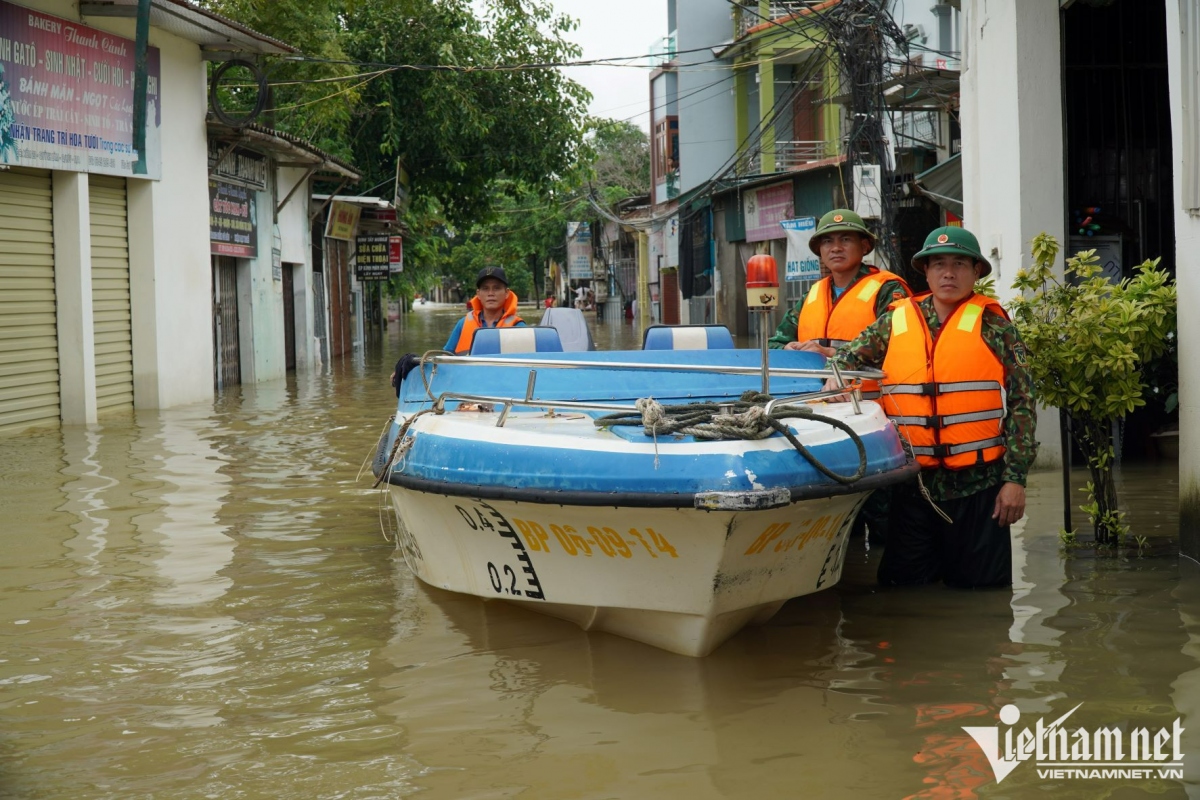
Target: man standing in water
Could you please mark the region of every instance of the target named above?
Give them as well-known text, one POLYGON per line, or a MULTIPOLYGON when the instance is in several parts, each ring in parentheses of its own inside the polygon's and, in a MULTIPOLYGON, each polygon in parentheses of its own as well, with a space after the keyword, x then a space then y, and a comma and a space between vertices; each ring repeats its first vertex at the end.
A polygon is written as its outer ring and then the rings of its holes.
POLYGON ((893 492, 889 536, 879 568, 879 582, 885 585, 921 584, 940 580, 950 587, 973 588, 1011 585, 1010 526, 1024 515, 1026 476, 1036 454, 1036 415, 1026 349, 999 302, 974 291, 976 281, 992 272, 990 263, 981 255, 976 237, 960 227, 942 227, 930 233, 911 263, 924 272, 931 292, 901 301, 830 360, 845 369, 883 368, 883 407, 912 449, 921 467, 920 479, 893 492))
MULTIPOLYGON (((828 358, 834 355, 837 347, 855 338, 870 324, 886 311, 890 304, 911 294, 909 287, 899 275, 863 264, 863 258, 875 248, 875 238, 857 213, 847 209, 836 209, 824 215, 809 240, 810 250, 818 256, 829 275, 816 282, 802 301, 789 311, 768 343, 769 348, 816 352, 828 358)), ((878 545, 887 539, 889 490, 877 490, 865 503, 855 523, 855 536, 868 527, 871 542, 878 545)), ((863 396, 870 399, 879 398, 879 386, 871 382, 863 385, 863 396)))
POLYGON ((809 240, 810 250, 817 255, 829 275, 816 282, 803 300, 787 313, 768 343, 769 348, 817 352, 827 357, 832 357, 837 347, 855 338, 894 301, 910 295, 911 291, 900 276, 863 263, 863 258, 874 250, 876 237, 867 229, 859 215, 849 209, 836 209, 824 215, 809 240))

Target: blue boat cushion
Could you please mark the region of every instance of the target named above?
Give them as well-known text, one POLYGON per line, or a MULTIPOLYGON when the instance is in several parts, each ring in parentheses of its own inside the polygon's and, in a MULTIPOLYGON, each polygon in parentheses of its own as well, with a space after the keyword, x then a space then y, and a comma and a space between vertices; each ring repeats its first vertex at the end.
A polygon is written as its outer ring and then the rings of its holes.
POLYGON ((493 355, 509 353, 552 352, 564 352, 558 331, 550 327, 512 327, 508 328, 480 328, 475 333, 469 355, 493 355))
POLYGON ((703 325, 669 326, 655 325, 647 329, 643 345, 643 350, 686 350, 731 349, 735 347, 732 337, 728 329, 722 325, 703 325))

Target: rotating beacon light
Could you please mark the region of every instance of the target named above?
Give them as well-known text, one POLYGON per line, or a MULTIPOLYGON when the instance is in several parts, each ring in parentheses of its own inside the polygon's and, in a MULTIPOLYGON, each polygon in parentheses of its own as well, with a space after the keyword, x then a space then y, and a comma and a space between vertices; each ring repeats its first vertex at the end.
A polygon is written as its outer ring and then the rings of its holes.
POLYGON ((776 261, 772 256, 761 254, 750 257, 747 263, 746 276, 747 307, 752 310, 767 310, 775 308, 778 304, 779 298, 779 287, 776 261))
POLYGON ((757 314, 761 355, 762 391, 763 395, 769 395, 768 331, 771 310, 779 304, 779 287, 776 261, 773 257, 763 254, 758 254, 749 259, 746 266, 746 286, 748 310, 757 314))

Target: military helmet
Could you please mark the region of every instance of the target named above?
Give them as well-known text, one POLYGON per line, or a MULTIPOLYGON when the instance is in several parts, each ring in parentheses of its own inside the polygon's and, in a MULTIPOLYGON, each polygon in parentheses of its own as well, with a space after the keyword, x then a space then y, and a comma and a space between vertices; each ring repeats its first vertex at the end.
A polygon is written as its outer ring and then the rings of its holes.
POLYGON ((974 234, 964 228, 956 226, 946 226, 937 228, 930 232, 925 240, 923 249, 913 256, 911 263, 914 268, 920 271, 924 270, 931 255, 942 254, 965 255, 981 263, 984 269, 980 278, 991 274, 992 267, 986 258, 981 254, 979 244, 974 234))
POLYGON ((820 255, 819 240, 824 234, 838 232, 854 232, 860 234, 868 240, 868 245, 865 252, 870 253, 875 247, 876 239, 873 233, 867 228, 862 219, 857 213, 847 209, 835 209, 822 216, 815 230, 809 240, 810 250, 815 254, 820 255))

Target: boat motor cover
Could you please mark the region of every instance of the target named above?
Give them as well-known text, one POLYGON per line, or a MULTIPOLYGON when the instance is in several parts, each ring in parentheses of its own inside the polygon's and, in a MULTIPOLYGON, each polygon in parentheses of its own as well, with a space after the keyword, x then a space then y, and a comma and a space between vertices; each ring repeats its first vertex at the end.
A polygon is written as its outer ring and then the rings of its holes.
POLYGON ((596 348, 582 311, 574 308, 555 307, 546 310, 539 325, 545 327, 552 327, 558 330, 563 350, 570 352, 594 351, 596 348))

